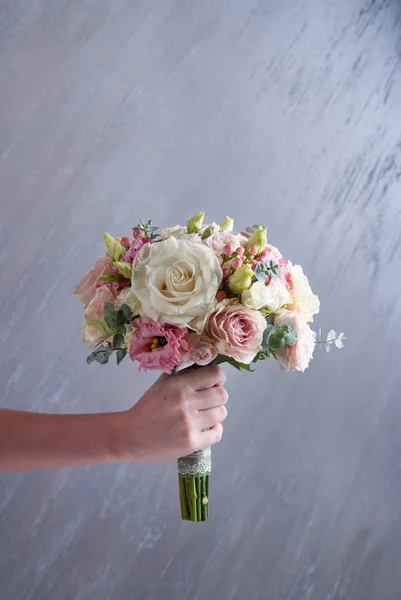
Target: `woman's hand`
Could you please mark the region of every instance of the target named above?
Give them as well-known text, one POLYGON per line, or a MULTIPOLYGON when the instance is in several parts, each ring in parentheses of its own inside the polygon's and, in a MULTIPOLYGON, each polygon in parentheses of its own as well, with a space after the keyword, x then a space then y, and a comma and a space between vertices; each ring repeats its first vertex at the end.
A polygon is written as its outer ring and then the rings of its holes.
POLYGON ((118 423, 115 435, 118 445, 118 460, 126 460, 146 462, 156 462, 165 461, 188 455, 195 451, 219 442, 223 432, 222 423, 227 415, 226 404, 228 395, 224 387, 225 375, 219 366, 208 366, 199 369, 184 371, 175 375, 162 375, 131 409, 118 414, 118 423))

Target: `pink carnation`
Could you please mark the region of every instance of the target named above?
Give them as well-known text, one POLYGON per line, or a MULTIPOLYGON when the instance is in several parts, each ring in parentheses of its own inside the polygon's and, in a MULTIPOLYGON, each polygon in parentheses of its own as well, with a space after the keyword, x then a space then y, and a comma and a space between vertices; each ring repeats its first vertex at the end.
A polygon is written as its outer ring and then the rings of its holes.
POLYGON ((89 304, 94 297, 96 292, 98 279, 101 275, 110 270, 112 260, 109 254, 105 253, 102 257, 97 260, 88 271, 86 275, 82 278, 76 287, 74 293, 79 295, 81 301, 85 304, 89 304))
POLYGON ((173 368, 181 362, 181 351, 187 351, 188 347, 187 343, 182 339, 188 330, 172 325, 160 323, 156 322, 149 318, 139 318, 132 321, 135 329, 131 342, 129 352, 131 360, 140 362, 139 370, 161 370, 170 375, 173 368), (158 347, 152 347, 156 339, 158 347))
POLYGON ((186 341, 188 345, 188 350, 182 358, 182 362, 177 370, 182 370, 196 364, 200 366, 205 366, 211 363, 216 357, 218 353, 216 346, 209 339, 204 336, 200 337, 193 332, 186 337, 186 341))
POLYGON ((132 242, 128 250, 125 255, 121 258, 121 262, 132 263, 136 255, 143 246, 147 243, 152 243, 152 240, 149 238, 144 238, 142 233, 135 238, 132 242))
POLYGON ((210 317, 206 329, 206 333, 211 340, 215 342, 218 352, 229 356, 242 363, 249 364, 261 348, 263 337, 263 333, 266 327, 266 321, 259 311, 247 309, 243 305, 231 300, 224 300, 218 304, 217 308, 210 317))
POLYGON ((303 372, 307 368, 312 357, 315 345, 315 341, 313 333, 309 326, 300 316, 297 312, 293 311, 284 310, 275 316, 274 323, 276 325, 280 323, 288 323, 292 325, 297 333, 298 340, 295 344, 275 353, 281 368, 287 371, 291 371, 295 370, 303 372))
POLYGON ((293 285, 290 273, 289 272, 287 263, 286 259, 283 258, 278 261, 279 267, 279 278, 281 282, 285 285, 288 291, 290 291, 293 289, 293 285))

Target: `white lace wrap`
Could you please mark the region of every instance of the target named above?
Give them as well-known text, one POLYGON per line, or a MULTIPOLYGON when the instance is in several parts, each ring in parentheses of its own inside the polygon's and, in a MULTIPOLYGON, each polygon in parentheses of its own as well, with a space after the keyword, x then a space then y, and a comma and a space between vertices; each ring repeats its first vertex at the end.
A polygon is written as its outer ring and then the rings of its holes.
POLYGON ((206 448, 195 452, 188 456, 184 457, 180 457, 178 460, 178 470, 179 474, 184 475, 192 475, 208 473, 211 471, 211 446, 206 448))

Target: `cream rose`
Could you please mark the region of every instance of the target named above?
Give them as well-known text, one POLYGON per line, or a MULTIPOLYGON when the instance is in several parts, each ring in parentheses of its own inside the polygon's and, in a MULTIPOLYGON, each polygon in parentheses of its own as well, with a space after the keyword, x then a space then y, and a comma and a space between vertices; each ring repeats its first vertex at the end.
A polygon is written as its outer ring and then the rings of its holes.
POLYGON ((313 315, 319 313, 320 303, 318 296, 313 293, 309 284, 309 282, 303 271, 302 267, 298 265, 293 265, 289 260, 288 265, 288 270, 290 274, 293 285, 292 300, 287 306, 288 310, 298 312, 303 319, 307 322, 313 322, 313 315))
POLYGON ((249 309, 258 310, 265 307, 272 312, 277 312, 279 309, 292 300, 291 294, 288 292, 286 288, 278 278, 271 279, 271 281, 267 287, 264 282, 260 281, 255 282, 251 287, 243 292, 241 296, 241 303, 249 309))
POLYGON ((183 327, 190 327, 200 334, 203 330, 205 322, 215 305, 215 297, 222 280, 222 271, 219 263, 212 250, 202 244, 194 243, 188 240, 171 237, 166 240, 152 244, 146 244, 138 253, 133 261, 132 284, 131 289, 142 305, 142 314, 152 318, 153 320, 183 327))

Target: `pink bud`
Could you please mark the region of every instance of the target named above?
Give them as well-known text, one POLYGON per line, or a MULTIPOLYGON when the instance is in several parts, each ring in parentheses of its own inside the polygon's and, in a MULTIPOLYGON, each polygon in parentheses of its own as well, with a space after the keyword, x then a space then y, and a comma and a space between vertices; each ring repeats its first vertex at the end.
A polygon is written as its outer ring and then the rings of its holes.
POLYGON ((238 269, 243 265, 244 261, 244 257, 235 257, 232 261, 232 266, 236 269, 238 269))
POLYGON ((230 271, 228 267, 227 266, 223 266, 222 270, 223 276, 223 277, 227 277, 228 276, 230 271))
POLYGON ((255 268, 258 263, 258 261, 256 260, 250 260, 249 263, 253 269, 254 268, 255 268))
POLYGON ((131 241, 125 235, 121 240, 121 245, 125 247, 129 247, 131 243, 131 241))
POLYGON ((232 256, 232 255, 234 252, 234 245, 230 243, 228 244, 226 244, 223 249, 224 254, 225 254, 228 256, 232 256))
POLYGON ((219 302, 227 298, 226 292, 222 290, 219 290, 216 295, 216 298, 219 302))
POLYGON ((263 261, 264 260, 268 257, 269 253, 269 251, 266 247, 261 254, 260 257, 263 261))
POLYGON ((258 248, 256 246, 252 246, 251 248, 250 246, 249 253, 253 256, 254 256, 258 254, 258 248))
POLYGON ((241 246, 239 246, 236 250, 236 252, 238 256, 242 256, 243 255, 245 251, 243 247, 241 246))

